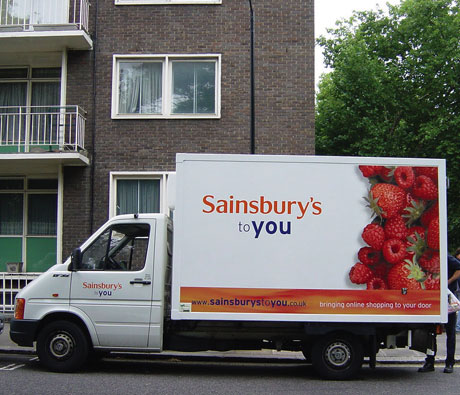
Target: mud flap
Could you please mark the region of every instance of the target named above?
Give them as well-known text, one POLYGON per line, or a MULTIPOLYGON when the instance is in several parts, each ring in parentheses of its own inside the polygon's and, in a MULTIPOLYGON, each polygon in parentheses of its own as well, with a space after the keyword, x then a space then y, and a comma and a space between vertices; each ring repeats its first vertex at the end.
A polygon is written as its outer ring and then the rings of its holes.
POLYGON ((434 326, 433 328, 419 329, 412 330, 411 346, 409 348, 412 350, 418 351, 424 353, 426 353, 428 349, 433 350, 435 349, 436 336, 435 334, 436 329, 434 326))

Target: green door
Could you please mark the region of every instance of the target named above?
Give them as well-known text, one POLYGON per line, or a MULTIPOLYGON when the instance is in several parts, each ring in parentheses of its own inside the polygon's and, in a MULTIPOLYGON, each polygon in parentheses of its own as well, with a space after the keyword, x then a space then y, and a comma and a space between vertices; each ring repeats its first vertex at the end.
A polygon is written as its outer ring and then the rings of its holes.
POLYGON ((32 272, 43 272, 56 263, 57 237, 57 180, 22 179, 0 178, 0 272, 7 272, 7 262, 23 262, 23 271, 32 272))

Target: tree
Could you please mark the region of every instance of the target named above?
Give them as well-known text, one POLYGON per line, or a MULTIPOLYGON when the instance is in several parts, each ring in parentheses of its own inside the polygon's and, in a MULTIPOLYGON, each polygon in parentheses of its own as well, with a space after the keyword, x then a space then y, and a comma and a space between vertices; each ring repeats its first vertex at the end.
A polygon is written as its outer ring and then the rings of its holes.
POLYGON ((339 21, 334 29, 329 30, 330 38, 321 37, 318 42, 323 48, 326 65, 332 68, 331 72, 322 76, 317 96, 316 119, 316 154, 339 155, 446 158, 450 186, 448 193, 448 217, 449 245, 452 250, 460 245, 460 40, 460 11, 458 1, 446 0, 403 0, 399 6, 387 5, 388 10, 357 12, 348 20, 339 21))

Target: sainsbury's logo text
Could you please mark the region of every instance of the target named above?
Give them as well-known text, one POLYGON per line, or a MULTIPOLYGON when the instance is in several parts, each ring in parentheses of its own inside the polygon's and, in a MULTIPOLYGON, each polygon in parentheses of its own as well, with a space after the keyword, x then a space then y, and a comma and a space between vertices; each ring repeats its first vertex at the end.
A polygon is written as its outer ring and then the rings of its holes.
POLYGON ((274 201, 268 200, 263 196, 261 196, 256 200, 245 200, 236 199, 231 194, 228 199, 217 199, 212 195, 204 195, 203 202, 206 207, 202 211, 206 213, 233 214, 266 214, 289 215, 296 215, 296 219, 303 219, 306 214, 310 211, 312 215, 319 215, 322 213, 321 202, 317 201, 311 196, 306 202, 297 201, 275 200, 274 201))
MULTIPOLYGON (((321 202, 316 200, 312 197, 303 202, 296 200, 270 200, 263 196, 253 200, 237 199, 232 195, 225 199, 216 198, 214 195, 209 194, 202 197, 202 201, 204 205, 201 211, 205 214, 247 214, 280 215, 293 215, 298 220, 304 219, 306 215, 310 214, 316 216, 321 215, 323 211, 321 202)), ((275 221, 271 220, 265 221, 253 221, 247 223, 239 221, 237 225, 238 232, 253 234, 256 239, 262 234, 267 235, 290 235, 292 230, 291 221, 275 221)))
POLYGON ((85 289, 90 289, 94 290, 94 295, 98 296, 99 297, 108 296, 112 296, 113 292, 122 289, 122 284, 120 283, 108 283, 100 282, 102 283, 88 282, 83 282, 82 287, 85 289))

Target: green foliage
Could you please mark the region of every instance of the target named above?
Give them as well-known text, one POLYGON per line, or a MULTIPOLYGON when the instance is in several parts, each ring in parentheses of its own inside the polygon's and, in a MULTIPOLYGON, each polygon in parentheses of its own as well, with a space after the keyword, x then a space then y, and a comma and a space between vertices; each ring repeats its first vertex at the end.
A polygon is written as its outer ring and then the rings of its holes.
POLYGON ((448 192, 448 211, 449 243, 450 251, 460 245, 460 137, 460 10, 457 0, 403 0, 399 6, 388 5, 388 10, 357 12, 348 20, 339 21, 334 29, 329 30, 330 38, 321 37, 318 41, 323 48, 326 63, 333 71, 322 76, 317 96, 316 119, 316 153, 322 155, 340 155, 445 158, 450 185, 448 192))

